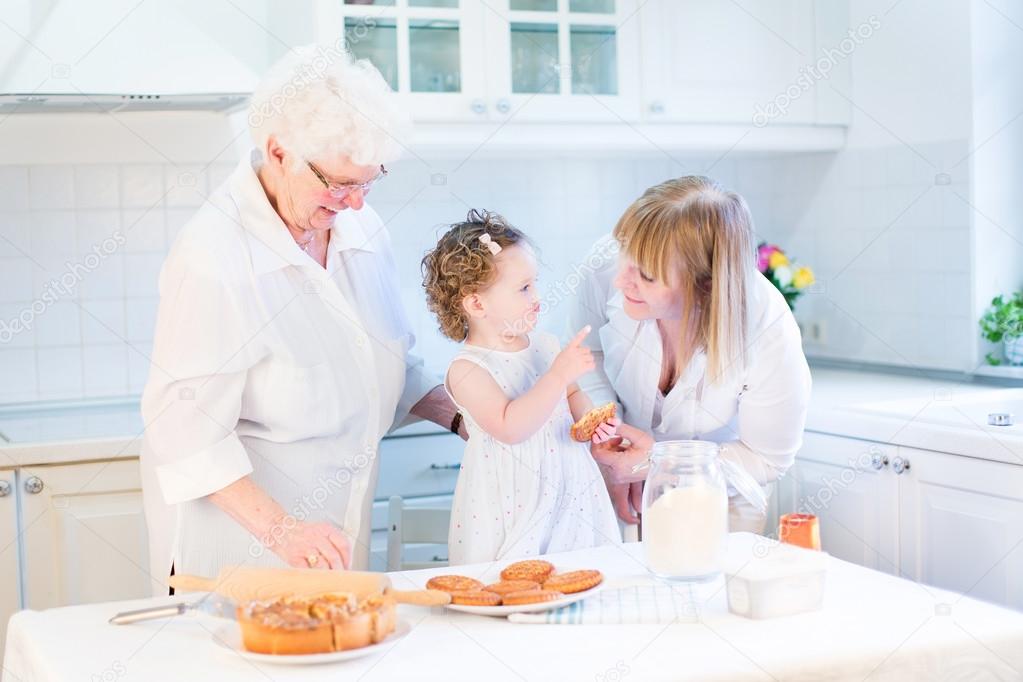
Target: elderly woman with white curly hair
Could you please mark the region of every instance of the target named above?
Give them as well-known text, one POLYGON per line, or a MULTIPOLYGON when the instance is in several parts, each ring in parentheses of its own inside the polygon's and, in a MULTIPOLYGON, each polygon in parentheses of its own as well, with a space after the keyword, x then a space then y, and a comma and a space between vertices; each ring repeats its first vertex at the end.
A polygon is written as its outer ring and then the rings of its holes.
POLYGON ((248 123, 256 147, 181 231, 160 273, 160 301, 150 376, 141 402, 146 428, 142 455, 143 489, 150 544, 151 572, 157 580, 173 572, 213 576, 230 564, 338 569, 367 567, 371 501, 377 475, 376 456, 381 438, 389 429, 419 416, 457 431, 456 411, 439 383, 422 373, 422 362, 408 353, 414 341, 402 307, 388 232, 364 198, 399 152, 392 133, 403 124, 392 94, 375 68, 342 52, 327 54, 311 47, 297 50, 276 65, 253 96, 248 123))

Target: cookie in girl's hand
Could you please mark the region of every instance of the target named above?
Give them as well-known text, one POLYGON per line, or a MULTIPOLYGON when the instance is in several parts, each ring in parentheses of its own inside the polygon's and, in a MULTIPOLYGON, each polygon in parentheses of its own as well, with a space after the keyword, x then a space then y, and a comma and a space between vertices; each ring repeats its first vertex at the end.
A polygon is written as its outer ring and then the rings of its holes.
POLYGON ((602 423, 611 421, 616 415, 616 407, 615 403, 609 403, 601 407, 595 408, 589 411, 573 424, 570 430, 570 434, 573 439, 579 442, 586 443, 590 441, 597 429, 602 423))

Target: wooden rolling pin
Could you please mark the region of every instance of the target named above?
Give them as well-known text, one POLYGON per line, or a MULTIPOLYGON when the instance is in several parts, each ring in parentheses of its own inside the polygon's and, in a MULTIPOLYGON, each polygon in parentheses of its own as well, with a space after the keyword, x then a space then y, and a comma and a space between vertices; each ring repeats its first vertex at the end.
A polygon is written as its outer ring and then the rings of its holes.
POLYGON ((168 581, 169 585, 182 592, 215 592, 240 604, 247 601, 273 599, 284 596, 309 597, 331 592, 352 592, 360 599, 381 594, 385 591, 399 603, 427 606, 440 606, 450 603, 450 595, 445 592, 424 589, 407 591, 392 589, 389 577, 382 573, 339 570, 322 570, 291 568, 268 568, 237 566, 223 567, 215 579, 183 574, 171 576, 168 581))

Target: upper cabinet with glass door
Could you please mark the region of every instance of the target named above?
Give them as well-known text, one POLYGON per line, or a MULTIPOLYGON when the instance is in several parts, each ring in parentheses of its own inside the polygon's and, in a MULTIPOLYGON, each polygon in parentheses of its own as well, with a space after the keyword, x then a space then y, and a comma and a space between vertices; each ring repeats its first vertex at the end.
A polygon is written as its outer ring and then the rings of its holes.
POLYGON ((326 44, 337 44, 340 37, 356 58, 366 58, 378 68, 391 87, 406 99, 408 112, 419 121, 463 121, 485 118, 486 78, 478 56, 482 54, 485 44, 482 32, 482 3, 477 0, 340 0, 331 3, 319 3, 317 12, 316 41, 326 44))
POLYGON ((633 121, 638 118, 638 81, 639 21, 635 16, 636 0, 492 0, 485 11, 488 70, 495 113, 498 118, 517 120, 633 121))

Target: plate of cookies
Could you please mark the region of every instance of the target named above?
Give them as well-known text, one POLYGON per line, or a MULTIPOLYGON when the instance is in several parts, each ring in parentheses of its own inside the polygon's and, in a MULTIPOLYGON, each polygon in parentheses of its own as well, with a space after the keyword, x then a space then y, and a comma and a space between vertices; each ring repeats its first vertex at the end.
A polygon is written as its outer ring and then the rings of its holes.
POLYGON ((426 583, 427 588, 448 592, 451 596, 451 602, 446 608, 456 611, 489 616, 506 616, 513 613, 525 613, 551 610, 579 601, 593 595, 601 589, 604 575, 598 570, 588 569, 560 572, 548 561, 535 559, 515 562, 501 570, 500 580, 488 584, 474 578, 462 575, 445 575, 435 576, 426 583))

